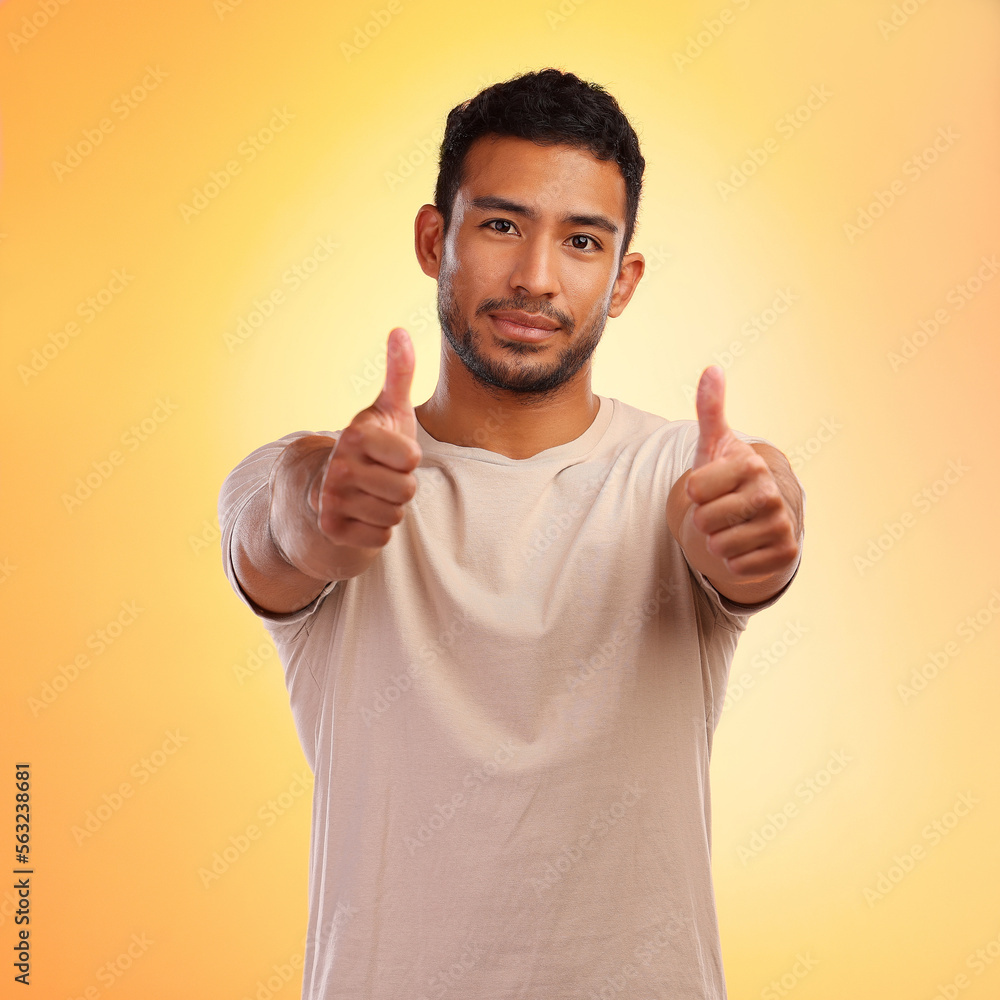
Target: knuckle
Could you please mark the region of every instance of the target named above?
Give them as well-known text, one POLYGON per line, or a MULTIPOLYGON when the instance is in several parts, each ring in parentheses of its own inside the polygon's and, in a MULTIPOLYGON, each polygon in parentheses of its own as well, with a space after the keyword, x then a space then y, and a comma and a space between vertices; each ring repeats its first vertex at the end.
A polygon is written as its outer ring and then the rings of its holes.
POLYGON ((799 545, 793 538, 783 544, 780 548, 780 551, 784 562, 790 562, 797 558, 799 554, 799 545))
POLYGON ((334 456, 329 462, 327 481, 335 485, 346 482, 352 479, 353 475, 353 465, 345 456, 334 456))
POLYGON ((782 500, 780 495, 775 488, 762 487, 754 494, 754 505, 756 509, 767 512, 771 512, 779 509, 782 505, 782 500))

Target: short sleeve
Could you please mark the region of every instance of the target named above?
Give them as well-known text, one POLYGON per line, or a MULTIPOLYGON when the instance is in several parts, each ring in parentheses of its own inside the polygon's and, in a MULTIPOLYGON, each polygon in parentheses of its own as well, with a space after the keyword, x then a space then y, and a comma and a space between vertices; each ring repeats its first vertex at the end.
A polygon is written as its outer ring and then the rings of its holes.
POLYGON ((218 499, 218 517, 221 534, 221 548, 225 574, 236 594, 262 621, 272 634, 281 626, 298 623, 312 615, 336 585, 337 581, 331 581, 312 602, 298 610, 284 614, 269 612, 256 605, 243 589, 235 573, 231 547, 235 524, 241 511, 259 490, 267 488, 271 471, 275 461, 287 445, 298 438, 318 433, 337 439, 340 431, 297 431, 255 449, 232 470, 223 482, 218 499))
MULTIPOLYGON (((792 576, 780 590, 765 601, 752 604, 736 602, 721 594, 703 573, 692 566, 685 552, 684 556, 691 574, 703 590, 713 607, 734 630, 742 631, 752 615, 772 606, 785 594, 798 574, 804 546, 804 538, 800 541, 799 554, 792 576)), ((698 421, 692 420, 684 435, 682 445, 682 473, 692 467, 697 446, 699 428, 698 421)), ((764 438, 747 434, 733 429, 734 434, 740 439, 748 443, 764 443, 774 446, 772 442, 764 438)), ((797 476, 796 481, 802 490, 803 504, 803 523, 806 501, 805 492, 797 476)))

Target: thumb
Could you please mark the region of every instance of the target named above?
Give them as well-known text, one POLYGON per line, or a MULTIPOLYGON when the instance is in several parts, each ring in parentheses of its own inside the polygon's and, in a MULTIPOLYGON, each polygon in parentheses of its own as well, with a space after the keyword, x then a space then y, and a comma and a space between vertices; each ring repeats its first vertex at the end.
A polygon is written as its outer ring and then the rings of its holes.
POLYGON ((416 423, 414 411, 410 399, 410 394, 415 364, 415 352, 408 332, 403 328, 396 327, 390 332, 387 344, 386 378, 381 392, 373 406, 391 419, 397 429, 416 440, 416 423))
POLYGON ((704 369, 699 382, 696 397, 696 407, 699 426, 699 435, 697 448, 692 468, 697 468, 711 461, 715 456, 718 444, 729 434, 729 428, 724 415, 724 394, 725 378, 722 368, 716 364, 704 369))

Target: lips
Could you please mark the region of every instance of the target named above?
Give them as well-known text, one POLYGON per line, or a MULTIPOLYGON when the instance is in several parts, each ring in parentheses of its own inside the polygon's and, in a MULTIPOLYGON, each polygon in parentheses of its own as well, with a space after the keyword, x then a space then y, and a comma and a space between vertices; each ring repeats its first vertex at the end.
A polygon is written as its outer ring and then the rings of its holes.
POLYGON ((539 341, 547 338, 559 328, 559 324, 539 314, 532 314, 519 311, 504 311, 489 314, 499 332, 504 335, 516 339, 532 341, 539 341))

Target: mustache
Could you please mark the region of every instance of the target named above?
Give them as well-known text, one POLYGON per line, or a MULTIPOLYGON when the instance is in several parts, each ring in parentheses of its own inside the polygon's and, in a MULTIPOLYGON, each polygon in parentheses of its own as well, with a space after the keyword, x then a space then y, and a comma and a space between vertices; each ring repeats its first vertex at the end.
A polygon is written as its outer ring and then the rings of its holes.
POLYGON ((572 333, 574 328, 573 320, 566 314, 553 308, 547 303, 534 303, 521 295, 508 298, 491 298, 483 301, 475 312, 477 316, 486 314, 496 311, 517 310, 529 313, 536 313, 559 324, 567 331, 572 333))

